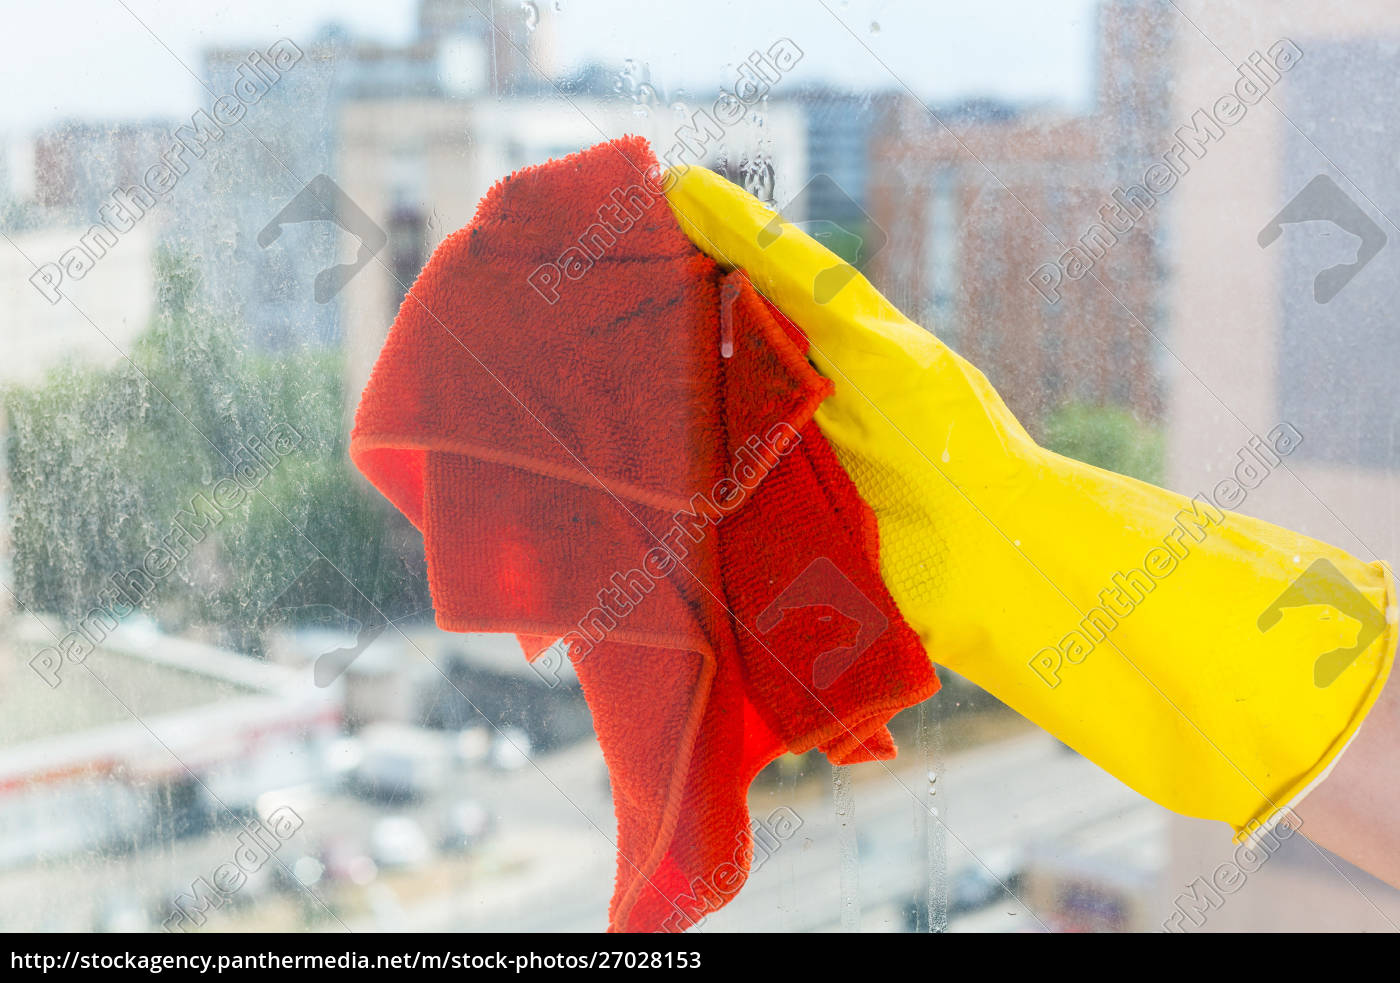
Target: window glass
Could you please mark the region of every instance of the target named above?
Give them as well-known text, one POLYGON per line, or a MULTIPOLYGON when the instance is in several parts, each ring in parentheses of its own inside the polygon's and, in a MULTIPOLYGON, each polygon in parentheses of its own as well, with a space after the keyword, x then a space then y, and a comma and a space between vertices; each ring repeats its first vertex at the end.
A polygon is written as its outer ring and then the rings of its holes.
MULTIPOLYGON (((349 463, 353 414, 390 328, 426 262, 506 174, 628 134, 642 135, 664 161, 708 166, 774 207, 867 276, 895 305, 982 370, 1033 438, 1060 453, 1194 496, 1239 470, 1252 438, 1286 424, 1303 436, 1296 453, 1260 477, 1238 508, 1372 559, 1397 557, 1397 355, 1387 326, 1397 279, 1392 95, 1400 15, 1380 0, 1321 6, 1143 0, 718 2, 649 13, 621 0, 259 0, 212 12, 165 0, 56 0, 14 13, 0 55, 0 301, 0 430, 0 924, 13 931, 308 930, 595 931, 606 927, 618 847, 614 790, 577 675, 555 649, 533 663, 514 635, 436 628, 422 534, 349 463)), ((1235 849, 1220 824, 1171 815, 956 673, 941 669, 942 691, 893 719, 897 758, 835 768, 818 752, 779 757, 748 791, 757 833, 748 882, 702 931, 1140 931, 1161 929, 1235 849)), ((1187 920, 1192 930, 1397 927, 1400 894, 1296 838, 1265 857, 1237 890, 1187 920)), ((541 390, 577 367, 543 365, 541 390)))

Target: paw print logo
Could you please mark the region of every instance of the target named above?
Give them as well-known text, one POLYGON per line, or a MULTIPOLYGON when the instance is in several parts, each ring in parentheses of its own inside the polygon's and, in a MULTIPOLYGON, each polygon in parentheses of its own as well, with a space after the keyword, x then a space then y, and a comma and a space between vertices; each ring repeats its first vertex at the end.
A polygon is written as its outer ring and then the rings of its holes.
POLYGON ((1386 624, 1384 615, 1327 559, 1317 559, 1259 616, 1257 623, 1260 632, 1267 632, 1282 620, 1284 609, 1314 605, 1327 606, 1359 624, 1354 645, 1337 648, 1319 655, 1314 664, 1314 682, 1319 689, 1331 686, 1342 674, 1382 633, 1386 624))
POLYGON ((817 274, 812 285, 812 296, 816 303, 825 305, 859 274, 854 264, 867 262, 882 250, 888 241, 885 232, 854 199, 827 174, 817 174, 803 187, 757 235, 757 245, 763 249, 769 248, 792 229, 800 229, 818 241, 834 254, 835 262, 817 274), (786 215, 794 216, 795 221, 787 221, 786 215))
POLYGON ((1314 298, 1317 304, 1327 304, 1369 264, 1387 243, 1387 236, 1379 225, 1326 174, 1318 174, 1259 232, 1257 240, 1261 248, 1266 248, 1281 237, 1284 225, 1307 222, 1326 222, 1356 238, 1357 243, 1354 260, 1325 267, 1314 277, 1314 298))
POLYGON ((314 300, 321 304, 329 302, 373 257, 388 241, 387 233, 378 225, 327 175, 321 174, 313 178, 260 232, 257 238, 259 246, 266 249, 279 238, 284 225, 308 222, 331 222, 359 240, 356 258, 350 263, 336 265, 320 271, 314 279, 314 300))
POLYGON ((888 628, 888 618, 828 557, 818 557, 757 616, 756 626, 760 633, 769 634, 787 618, 806 617, 815 620, 815 631, 825 637, 847 639, 848 643, 827 649, 814 660, 812 685, 820 691, 831 687, 888 628))
POLYGON ((387 576, 364 591, 355 586, 326 559, 318 557, 264 610, 261 622, 266 627, 279 623, 328 628, 353 636, 351 644, 322 652, 313 661, 313 680, 318 687, 327 687, 340 677, 393 624, 431 609, 425 582, 402 562, 387 576), (386 599, 378 603, 372 599, 377 593, 386 599))

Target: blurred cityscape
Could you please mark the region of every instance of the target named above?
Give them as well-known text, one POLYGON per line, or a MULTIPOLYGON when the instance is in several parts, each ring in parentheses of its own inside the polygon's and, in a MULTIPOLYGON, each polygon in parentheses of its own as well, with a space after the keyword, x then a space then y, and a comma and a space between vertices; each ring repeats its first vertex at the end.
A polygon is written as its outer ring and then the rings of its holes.
MULTIPOLYGON (((393 46, 328 25, 317 36, 208 47, 197 70, 204 88, 185 119, 63 121, 0 146, 0 304, 13 328, 0 334, 6 452, 0 456, 0 702, 0 926, 7 930, 601 930, 613 879, 615 818, 587 707, 567 667, 530 665, 513 636, 446 634, 433 626, 417 535, 350 470, 343 451, 350 415, 405 292, 439 241, 469 221, 480 198, 501 175, 630 132, 724 173, 838 243, 890 298, 982 368, 1035 437, 1064 452, 1192 494, 1229 472, 1246 437, 1287 419, 1305 435, 1295 478, 1270 478, 1246 510, 1368 555, 1396 558, 1400 419, 1384 325, 1400 251, 1384 250, 1325 306, 1312 287, 1336 242, 1290 234, 1272 251, 1255 244, 1260 229, 1313 175, 1341 166, 1385 208, 1400 191, 1388 176, 1400 13, 1372 0, 1340 19, 1293 11, 1279 28, 1241 1, 1215 21, 1243 65, 1285 37, 1305 54, 1295 68, 1256 80, 1277 90, 1237 126, 1212 136, 1197 117, 1241 78, 1165 0, 1106 0, 1097 10, 1093 105, 1083 112, 979 98, 929 105, 897 82, 861 93, 786 81, 764 58, 778 38, 753 38, 754 58, 715 82, 760 91, 733 126, 706 129, 712 99, 667 90, 663 66, 638 57, 560 74, 551 55, 556 18, 529 3, 419 0, 416 38, 393 46), (220 503, 215 491, 236 460, 251 464, 271 506, 220 503), (334 210, 298 210, 298 193, 321 174, 344 198, 334 210), (1144 176, 1175 149, 1179 182, 1163 191, 1144 176), (82 624, 80 665, 46 656, 82 624), (179 561, 156 576, 142 558, 161 542, 179 561), (277 426, 295 431, 295 450, 276 451, 277 426), (191 530, 197 495, 217 503, 191 530), (1063 260, 1081 242, 1087 270, 1063 260), (1354 98, 1334 99, 1339 72, 1354 98)), ((841 927, 841 855, 858 853, 860 926, 869 931, 1158 931, 1198 879, 1233 855, 1223 827, 1168 815, 964 681, 948 676, 943 693, 897 720, 898 760, 855 768, 855 837, 836 820, 830 766, 813 755, 776 762, 753 786, 755 817, 786 806, 803 821, 705 931, 827 931, 841 927)), ((1194 930, 1395 928, 1400 894, 1293 838, 1194 930)))

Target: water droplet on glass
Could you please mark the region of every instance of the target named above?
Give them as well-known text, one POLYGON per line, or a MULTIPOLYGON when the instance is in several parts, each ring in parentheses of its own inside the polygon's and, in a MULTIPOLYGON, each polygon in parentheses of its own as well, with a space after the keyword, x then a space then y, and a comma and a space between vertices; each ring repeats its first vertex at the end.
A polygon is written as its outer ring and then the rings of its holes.
POLYGON ((860 866, 858 840, 854 824, 855 802, 848 766, 832 767, 833 797, 839 819, 837 840, 840 872, 840 918, 842 930, 846 932, 858 932, 860 925, 859 885, 860 866))
POLYGON ((775 172, 772 160, 764 155, 746 160, 741 164, 742 183, 745 190, 762 201, 772 202, 775 180, 775 172))
POLYGON ((656 105, 660 102, 660 98, 655 87, 648 83, 644 82, 637 85, 633 93, 634 109, 635 115, 644 117, 648 115, 652 106, 656 105))
POLYGON ((538 25, 539 19, 539 12, 537 7, 533 0, 524 0, 521 4, 521 10, 527 32, 535 30, 538 25))

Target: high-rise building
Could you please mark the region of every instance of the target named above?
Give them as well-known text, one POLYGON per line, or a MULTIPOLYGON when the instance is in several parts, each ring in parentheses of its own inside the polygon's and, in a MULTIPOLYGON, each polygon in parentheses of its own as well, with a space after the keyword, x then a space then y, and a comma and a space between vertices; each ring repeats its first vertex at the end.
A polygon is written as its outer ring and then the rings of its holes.
POLYGON ((1164 227, 1156 196, 1142 186, 1144 170, 1172 144, 1160 94, 1170 90, 1168 73, 1173 29, 1170 6, 1153 0, 1103 5, 1097 43, 1098 83, 1093 106, 1086 114, 976 100, 953 106, 929 105, 902 94, 883 110, 870 142, 870 214, 888 236, 888 245, 871 262, 871 274, 902 305, 986 372, 1021 420, 1035 433, 1048 413, 1065 403, 1115 404, 1154 419, 1162 409, 1154 332, 1160 331, 1164 227))

